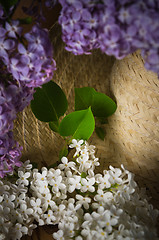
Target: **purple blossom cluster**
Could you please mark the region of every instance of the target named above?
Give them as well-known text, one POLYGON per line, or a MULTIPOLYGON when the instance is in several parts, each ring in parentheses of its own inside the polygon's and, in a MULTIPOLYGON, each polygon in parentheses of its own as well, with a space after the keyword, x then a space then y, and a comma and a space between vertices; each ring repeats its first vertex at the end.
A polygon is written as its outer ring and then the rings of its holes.
POLYGON ((8 68, 8 70, 18 82, 19 84, 23 83, 29 87, 38 87, 43 84, 51 80, 53 76, 54 70, 56 69, 56 65, 54 59, 52 58, 53 54, 51 42, 50 42, 47 30, 42 28, 38 25, 34 25, 29 33, 27 33, 22 36, 21 34, 22 30, 19 25, 19 21, 12 21, 11 23, 5 22, 5 27, 0 26, 0 57, 5 64, 8 68))
POLYGON ((10 130, 9 132, 2 136, 0 136, 0 177, 2 178, 8 174, 13 172, 15 166, 16 166, 20 167, 22 163, 19 160, 21 156, 22 147, 20 147, 18 143, 14 140, 13 135, 13 134, 10 130))
POLYGON ((148 70, 151 70, 159 74, 159 20, 159 0, 102 0, 101 1, 95 0, 58 0, 62 6, 61 15, 60 13, 59 22, 62 28, 62 38, 66 45, 66 50, 70 51, 76 55, 81 54, 89 54, 92 49, 100 48, 102 52, 106 53, 108 55, 112 55, 119 59, 121 59, 138 49, 141 49, 142 55, 146 61, 145 66, 148 70))
POLYGON ((8 73, 6 68, 2 62, 0 62, 1 66, 0 71, 1 80, 0 78, 0 177, 4 177, 7 173, 9 173, 13 171, 14 166, 20 166, 19 158, 21 157, 21 153, 22 147, 19 147, 18 143, 13 139, 13 132, 12 134, 13 126, 13 122, 16 118, 17 112, 22 111, 30 102, 33 97, 34 88, 30 88, 24 85, 24 82, 20 85, 13 80, 12 75, 8 73))
POLYGON ((21 163, 19 161, 22 149, 14 139, 12 131, 13 129, 13 121, 15 120, 17 113, 23 110, 30 102, 33 98, 34 89, 51 80, 54 72, 56 68, 56 64, 53 58, 53 50, 47 29, 42 29, 39 24, 35 24, 32 28, 30 32, 23 34, 23 29, 20 25, 20 21, 16 20, 7 19, 7 17, 4 13, 2 6, 0 4, 0 66, 1 64, 0 73, 0 148, 0 177, 4 177, 8 173, 12 173, 15 165, 20 167, 21 163))

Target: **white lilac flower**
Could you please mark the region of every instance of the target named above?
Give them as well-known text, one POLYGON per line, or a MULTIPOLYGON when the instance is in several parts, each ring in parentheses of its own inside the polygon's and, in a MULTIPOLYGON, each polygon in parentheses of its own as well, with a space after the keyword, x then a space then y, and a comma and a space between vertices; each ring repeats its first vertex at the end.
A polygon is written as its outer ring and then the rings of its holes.
POLYGON ((52 168, 50 169, 49 169, 47 177, 48 184, 50 185, 54 184, 54 183, 57 178, 57 177, 61 176, 61 170, 60 169, 56 169, 56 170, 52 168))
POLYGON ((81 146, 84 142, 85 141, 81 140, 72 139, 72 143, 68 146, 71 148, 77 148, 75 149, 81 148, 81 146))
POLYGON ((57 220, 57 221, 61 219, 65 213, 65 208, 67 207, 63 204, 61 204, 58 206, 56 205, 52 207, 52 209, 54 212, 55 216, 57 220))
POLYGON ((18 197, 17 195, 14 201, 16 207, 18 207, 20 204, 25 203, 26 194, 25 193, 21 193, 18 197))
POLYGON ((70 163, 66 157, 62 157, 61 162, 63 163, 58 166, 61 170, 66 169, 66 170, 70 168, 75 167, 75 162, 70 161, 70 163))
POLYGON ((103 201, 103 202, 107 203, 113 199, 113 194, 110 192, 104 192, 103 190, 99 189, 97 191, 98 194, 95 195, 94 200, 99 202, 103 201))
POLYGON ((28 189, 27 187, 22 184, 17 184, 19 185, 13 184, 11 184, 11 189, 12 189, 14 194, 17 195, 21 194, 22 193, 27 193, 28 189))
POLYGON ((55 179, 57 180, 52 181, 50 185, 52 186, 52 192, 56 193, 60 191, 58 190, 63 190, 67 187, 66 186, 63 182, 62 184, 62 176, 59 176, 55 179))
POLYGON ((76 204, 75 206, 73 202, 69 202, 68 205, 67 210, 70 214, 74 216, 78 210, 79 209, 81 208, 81 204, 77 203, 76 204))
POLYGON ((3 206, 4 205, 6 207, 13 209, 15 205, 13 201, 14 201, 16 197, 14 197, 16 196, 12 194, 10 195, 4 194, 3 206))
POLYGON ((4 197, 2 196, 0 196, 0 204, 2 202, 4 197))
POLYGON ((32 198, 30 201, 30 205, 32 206, 35 213, 42 214, 42 211, 41 206, 42 208, 41 203, 41 199, 37 198, 38 199, 32 198))
POLYGON ((91 162, 91 166, 92 170, 96 169, 94 168, 100 165, 99 160, 99 158, 96 158, 94 157, 91 162))
POLYGON ((79 157, 75 160, 80 164, 79 169, 79 170, 81 173, 87 171, 91 166, 91 162, 89 161, 88 160, 87 156, 82 156, 84 157, 79 157))
POLYGON ((37 226, 38 225, 32 223, 27 225, 28 229, 28 235, 31 236, 33 231, 37 226))
POLYGON ((42 181, 40 185, 39 183, 37 186, 37 191, 42 195, 50 193, 50 191, 48 187, 48 182, 46 181, 42 181))
POLYGON ((103 229, 103 228, 96 227, 96 230, 94 234, 97 240, 98 239, 103 240, 107 239, 108 235, 108 233, 104 230, 103 229))
POLYGON ((49 207, 53 208, 51 207, 55 206, 55 202, 52 200, 52 196, 50 192, 46 194, 43 194, 42 203, 42 208, 44 212, 49 208, 47 207, 49 207))
POLYGON ((99 184, 99 188, 101 189, 110 188, 111 187, 111 183, 109 181, 110 175, 108 174, 106 174, 102 177, 99 176, 98 178, 99 184))
POLYGON ((74 225, 75 224, 70 224, 69 229, 67 232, 69 237, 72 238, 75 236, 74 225))
POLYGON ((55 222, 56 218, 54 215, 54 212, 52 210, 48 210, 48 213, 44 214, 44 216, 46 224, 53 224, 55 222))
POLYGON ((133 192, 134 194, 135 189, 130 186, 124 186, 121 192, 123 198, 129 201, 130 200, 130 196, 133 192))
POLYGON ((87 148, 86 147, 82 147, 80 151, 80 156, 81 158, 85 158, 86 160, 86 162, 89 158, 89 153, 87 148))
POLYGON ((81 145, 85 142, 83 140, 79 140, 73 139, 71 144, 68 146, 71 148, 76 148, 76 153, 75 151, 74 157, 78 155, 81 149, 81 145))
POLYGON ((0 223, 0 231, 6 235, 7 236, 10 230, 13 225, 14 224, 10 221, 8 221, 6 222, 3 218, 0 223))
POLYGON ((84 178, 81 179, 81 184, 82 184, 81 188, 81 192, 86 192, 87 191, 94 192, 95 191, 95 187, 93 186, 95 183, 95 178, 93 177, 89 179, 88 180, 84 178))
POLYGON ((19 179, 17 181, 18 184, 25 184, 23 185, 28 186, 29 182, 27 178, 31 177, 30 176, 30 172, 23 173, 25 172, 21 171, 18 171, 18 175, 19 179))
POLYGON ((123 212, 123 209, 119 208, 118 208, 114 205, 112 204, 110 208, 110 210, 111 214, 116 216, 116 217, 120 216, 123 212))
POLYGON ((113 168, 112 166, 108 167, 110 168, 109 172, 110 176, 109 181, 111 184, 116 184, 114 183, 121 184, 123 181, 121 177, 122 173, 121 169, 117 168, 113 168))
POLYGON ((74 238, 76 239, 74 240, 83 240, 82 236, 78 236, 74 238))
POLYGON ((5 240, 6 237, 5 236, 3 233, 0 233, 0 240, 5 240))
POLYGON ((53 233, 53 238, 59 240, 65 240, 64 233, 62 230, 59 230, 55 233, 53 233))
POLYGON ((13 233, 14 235, 13 236, 10 235, 11 239, 12 239, 13 239, 12 237, 15 236, 14 237, 14 239, 18 239, 20 239, 23 235, 28 233, 28 228, 27 227, 22 225, 23 224, 16 223, 14 228, 13 233))
POLYGON ((75 189, 78 189, 78 191, 81 187, 81 182, 80 184, 81 178, 81 176, 79 176, 75 175, 75 177, 74 175, 72 179, 71 176, 68 180, 69 187, 68 190, 71 194, 75 189))
POLYGON ((116 217, 112 217, 111 214, 112 213, 108 210, 106 210, 102 215, 102 221, 101 219, 98 223, 100 227, 105 228, 108 233, 111 233, 112 231, 112 227, 116 225, 118 222, 117 218, 116 217))
POLYGON ((34 178, 36 178, 37 182, 39 185, 43 182, 46 181, 47 171, 43 171, 42 173, 36 172, 38 173, 34 173, 34 178))
POLYGON ((66 194, 61 192, 61 191, 58 192, 53 194, 52 200, 56 202, 58 204, 59 204, 63 201, 61 200, 67 199, 67 195, 66 194))
POLYGON ((81 234, 84 238, 85 236, 87 240, 92 240, 93 238, 92 239, 93 235, 91 229, 89 227, 85 227, 87 228, 82 229, 81 234))
POLYGON ((0 183, 0 196, 1 196, 5 193, 7 193, 5 192, 11 188, 7 185, 5 185, 1 180, 0 183))
POLYGON ((30 164, 30 160, 25 161, 24 163, 22 163, 21 167, 18 168, 19 171, 24 171, 22 172, 30 171, 32 168, 32 164, 30 164))
POLYGON ((76 204, 80 204, 84 206, 83 207, 86 209, 89 209, 89 203, 91 203, 91 198, 87 197, 84 197, 78 194, 77 193, 76 198, 78 201, 77 200, 76 204))
POLYGON ((11 209, 11 214, 12 216, 11 221, 13 222, 17 222, 22 224, 23 222, 23 216, 20 210, 18 208, 17 210, 13 209, 12 211, 11 209))
POLYGON ((91 155, 92 156, 94 156, 91 158, 94 158, 95 148, 97 148, 93 145, 89 145, 87 141, 85 141, 85 147, 89 152, 91 155))
POLYGON ((23 204, 20 205, 20 211, 22 215, 23 213, 23 218, 28 219, 29 217, 28 216, 32 214, 34 213, 32 212, 34 212, 32 208, 28 208, 28 206, 27 205, 23 203, 23 204))

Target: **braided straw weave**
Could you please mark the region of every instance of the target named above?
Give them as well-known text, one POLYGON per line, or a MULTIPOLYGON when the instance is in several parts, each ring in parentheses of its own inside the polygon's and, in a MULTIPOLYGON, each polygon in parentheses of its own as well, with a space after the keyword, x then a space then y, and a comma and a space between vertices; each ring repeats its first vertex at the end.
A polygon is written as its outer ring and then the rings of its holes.
MULTIPOLYGON (((148 195, 152 197, 151 201, 155 207, 159 207, 159 188, 158 184, 159 172, 159 132, 158 128, 159 112, 159 80, 155 74, 145 70, 141 56, 138 52, 131 55, 122 60, 118 61, 111 57, 109 57, 97 50, 93 51, 92 55, 75 56, 64 49, 64 45, 61 39, 61 31, 57 23, 52 28, 50 32, 51 37, 54 48, 54 55, 57 65, 57 69, 53 80, 62 87, 68 99, 69 105, 68 113, 74 109, 74 87, 83 87, 87 86, 94 87, 96 90, 104 93, 116 100, 118 108, 116 112, 108 120, 108 124, 104 125, 106 132, 106 137, 105 141, 100 140, 94 133, 89 142, 97 146, 97 151, 96 155, 100 158, 101 164, 98 171, 105 169, 110 165, 120 167, 121 163, 129 170, 136 174, 136 180, 140 186, 146 187, 148 195)), ((20 113, 15 123, 15 129, 14 133, 16 138, 24 148, 23 153, 22 160, 29 159, 34 162, 37 162, 39 167, 46 165, 50 165, 58 161, 58 153, 62 146, 63 142, 62 138, 55 134, 49 129, 48 124, 38 121, 31 112, 30 106, 20 113)), ((26 240, 33 239, 52 239, 51 235, 53 230, 45 226, 37 228, 31 237, 22 237, 26 240)))

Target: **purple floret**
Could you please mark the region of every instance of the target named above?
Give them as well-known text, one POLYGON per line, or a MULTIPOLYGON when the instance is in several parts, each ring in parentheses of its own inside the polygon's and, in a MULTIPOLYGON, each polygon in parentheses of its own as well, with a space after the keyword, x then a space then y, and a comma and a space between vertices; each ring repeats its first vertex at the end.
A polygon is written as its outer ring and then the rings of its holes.
POLYGON ((18 143, 14 141, 13 137, 13 133, 12 132, 8 132, 5 136, 1 137, 0 138, 0 177, 2 178, 6 176, 8 174, 12 174, 15 166, 16 166, 20 167, 22 164, 19 160, 21 156, 22 147, 20 147, 18 143))

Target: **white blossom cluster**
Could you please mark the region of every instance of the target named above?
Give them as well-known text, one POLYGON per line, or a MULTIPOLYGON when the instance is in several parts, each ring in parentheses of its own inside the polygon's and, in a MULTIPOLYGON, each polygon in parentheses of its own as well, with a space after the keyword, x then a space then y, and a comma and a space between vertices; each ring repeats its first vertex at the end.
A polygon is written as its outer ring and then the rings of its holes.
POLYGON ((141 240, 150 239, 158 239, 155 226, 159 212, 148 203, 147 198, 143 190, 139 190, 138 186, 134 180, 134 175, 128 171, 121 164, 121 168, 114 168, 110 165, 109 170, 104 170, 102 174, 94 174, 94 168, 99 165, 98 158, 95 157, 95 146, 90 145, 82 140, 78 141, 74 139, 68 147, 76 149, 73 158, 69 161, 67 157, 62 157, 61 162, 56 169, 43 167, 40 171, 32 167, 31 161, 26 161, 20 169, 19 167, 16 174, 10 177, 10 179, 4 178, 0 183, 0 239, 12 240, 19 239, 26 234, 31 235, 33 230, 37 225, 54 224, 58 224, 58 231, 52 235, 55 240, 69 240, 73 239, 78 240, 102 240, 106 239, 119 240, 132 240, 137 239, 141 240))

